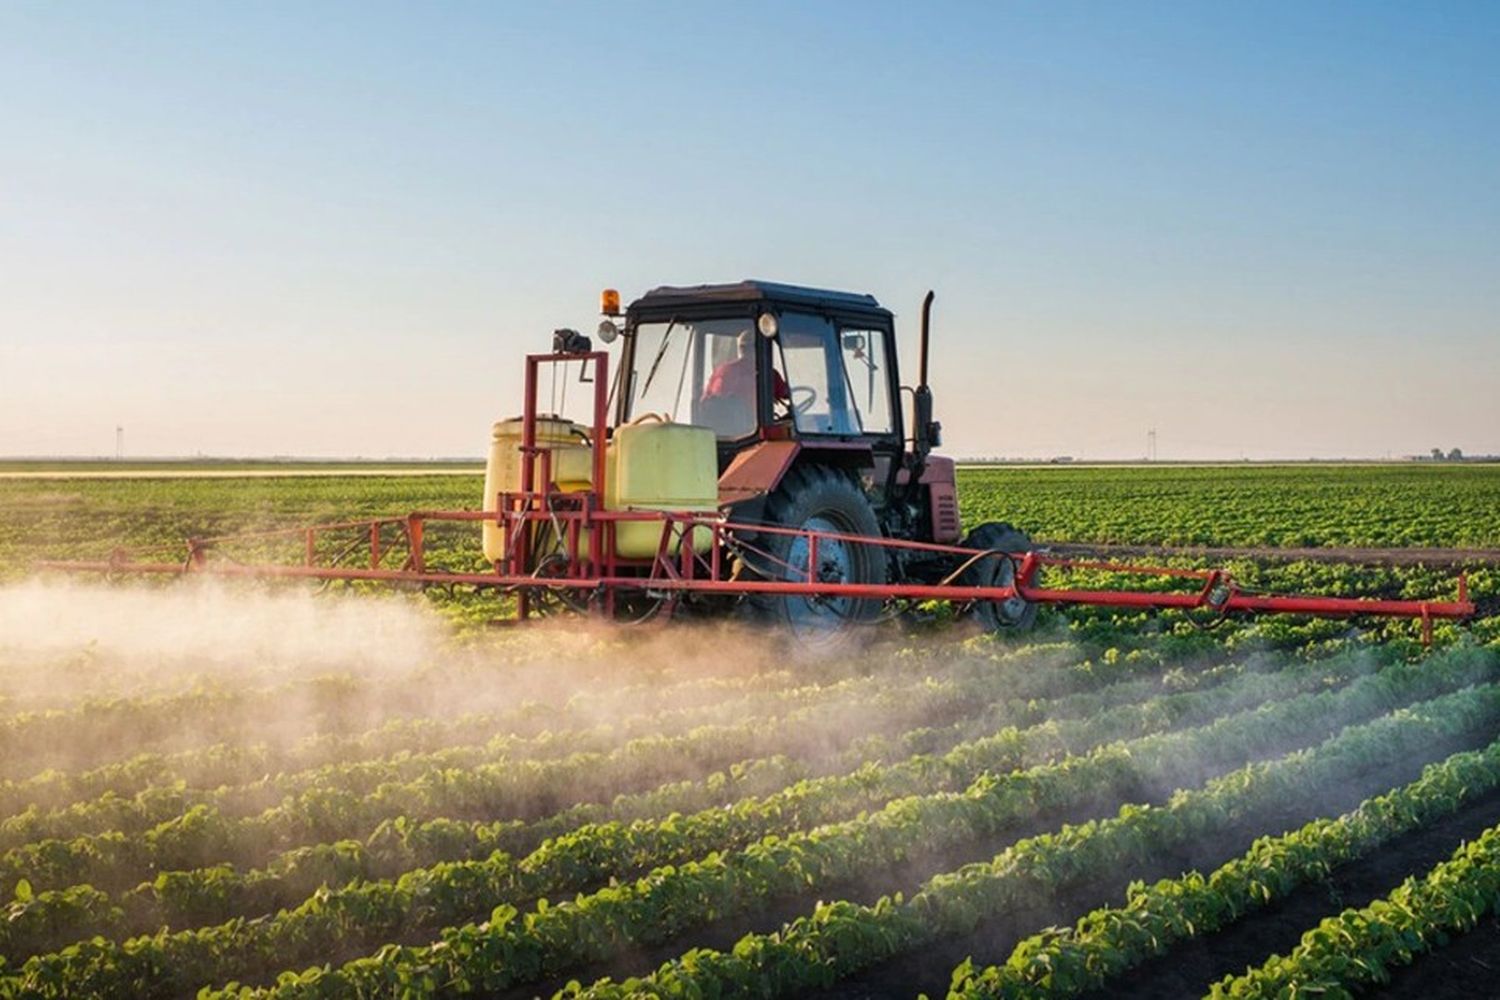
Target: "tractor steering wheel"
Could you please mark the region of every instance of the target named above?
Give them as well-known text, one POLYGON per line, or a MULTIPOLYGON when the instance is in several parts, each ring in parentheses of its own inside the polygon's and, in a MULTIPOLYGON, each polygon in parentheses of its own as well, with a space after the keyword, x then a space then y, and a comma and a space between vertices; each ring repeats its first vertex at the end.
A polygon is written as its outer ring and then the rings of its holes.
POLYGON ((790 387, 791 402, 790 407, 798 414, 806 414, 819 399, 816 387, 804 385, 790 387))

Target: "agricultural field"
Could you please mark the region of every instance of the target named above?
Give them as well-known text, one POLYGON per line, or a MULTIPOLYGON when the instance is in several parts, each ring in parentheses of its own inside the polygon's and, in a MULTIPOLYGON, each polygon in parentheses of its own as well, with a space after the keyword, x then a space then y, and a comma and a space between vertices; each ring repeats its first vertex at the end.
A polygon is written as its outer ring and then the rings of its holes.
POLYGON ((1415 546, 1500 548, 1500 464, 1402 464, 1345 465, 1341 464, 987 468, 966 470, 966 498, 973 496, 965 515, 979 520, 1005 519, 1027 527, 1037 538, 1063 541, 1236 546, 1415 546))
MULTIPOLYGON (((809 658, 739 624, 605 631, 569 620, 520 631, 489 627, 495 604, 467 593, 379 594, 37 580, 26 569, 38 557, 102 558, 119 544, 181 558, 181 538, 476 504, 478 475, 0 480, 0 997, 1082 997, 1489 996, 1500 942, 1500 569, 1479 554, 1466 565, 1480 620, 1439 626, 1428 650, 1414 624, 1266 619, 1206 623, 1175 613, 1044 610, 1033 633, 995 638, 943 620, 879 630, 859 652, 809 658)), ((985 468, 960 472, 966 520, 1011 520, 1045 542, 1238 547, 1500 548, 1500 466, 985 468)), ((1230 568, 1255 588, 1347 595, 1454 596, 1454 566, 1329 564, 1239 557, 1230 568)), ((433 540, 445 566, 478 565, 470 528, 433 540)))

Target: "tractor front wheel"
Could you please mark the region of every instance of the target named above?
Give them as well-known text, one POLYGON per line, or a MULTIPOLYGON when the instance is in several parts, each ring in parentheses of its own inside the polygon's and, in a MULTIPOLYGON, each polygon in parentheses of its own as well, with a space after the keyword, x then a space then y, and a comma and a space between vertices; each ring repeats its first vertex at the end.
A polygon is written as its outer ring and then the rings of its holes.
MULTIPOLYGON (((962 542, 963 547, 1008 554, 988 556, 978 560, 963 572, 961 583, 974 586, 1011 586, 1016 578, 1017 560, 1013 556, 1029 552, 1032 547, 1029 536, 1007 523, 992 522, 978 526, 962 542)), ((1027 631, 1034 625, 1038 606, 1017 595, 1004 600, 978 600, 973 603, 970 614, 986 631, 994 633, 1027 631)))

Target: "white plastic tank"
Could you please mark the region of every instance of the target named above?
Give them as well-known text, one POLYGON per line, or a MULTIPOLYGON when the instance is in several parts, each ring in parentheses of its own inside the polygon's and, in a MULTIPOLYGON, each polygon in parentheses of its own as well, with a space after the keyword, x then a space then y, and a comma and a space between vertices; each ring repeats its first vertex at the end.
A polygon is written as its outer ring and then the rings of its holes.
MULTIPOLYGON (((539 417, 536 422, 536 445, 551 450, 552 478, 560 490, 571 491, 589 489, 592 479, 591 468, 592 450, 583 443, 584 433, 578 424, 564 419, 539 417)), ((503 492, 513 493, 522 491, 522 459, 523 419, 518 417, 493 424, 486 469, 482 511, 498 511, 498 496, 503 492)), ((482 521, 483 548, 486 559, 493 562, 504 556, 503 531, 495 521, 482 521)), ((537 462, 536 475, 541 475, 541 463, 537 462)), ((534 484, 532 488, 541 488, 547 484, 534 484)))

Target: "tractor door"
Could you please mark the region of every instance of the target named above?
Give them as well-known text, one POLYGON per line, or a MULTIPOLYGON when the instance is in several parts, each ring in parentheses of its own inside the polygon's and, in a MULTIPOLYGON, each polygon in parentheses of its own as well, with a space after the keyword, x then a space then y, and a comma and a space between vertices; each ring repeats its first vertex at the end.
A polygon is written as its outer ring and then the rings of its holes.
POLYGON ((799 437, 832 435, 850 437, 862 434, 861 421, 852 397, 835 326, 828 318, 804 313, 787 312, 782 315, 777 343, 780 354, 780 365, 789 386, 793 421, 799 437))
POLYGON ((894 401, 897 388, 895 367, 889 354, 889 331, 867 320, 852 320, 788 311, 780 316, 780 330, 774 346, 773 365, 784 374, 790 390, 792 418, 799 438, 813 437, 864 438, 873 446, 889 438, 899 443, 900 431, 894 401))

